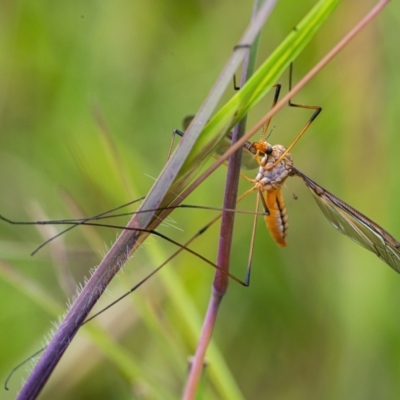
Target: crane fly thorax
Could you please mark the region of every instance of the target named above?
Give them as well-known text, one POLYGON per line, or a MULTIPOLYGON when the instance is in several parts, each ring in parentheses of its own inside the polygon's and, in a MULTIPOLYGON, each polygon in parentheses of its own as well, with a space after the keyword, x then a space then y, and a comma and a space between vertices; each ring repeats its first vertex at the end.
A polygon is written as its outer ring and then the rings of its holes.
POLYGON ((272 147, 272 152, 269 154, 264 153, 264 155, 260 161, 259 171, 255 179, 259 184, 262 188, 262 190, 266 190, 277 189, 281 187, 288 176, 290 175, 293 163, 291 154, 287 153, 282 160, 271 169, 269 169, 283 154, 286 150, 285 146, 280 145, 276 145, 272 147))

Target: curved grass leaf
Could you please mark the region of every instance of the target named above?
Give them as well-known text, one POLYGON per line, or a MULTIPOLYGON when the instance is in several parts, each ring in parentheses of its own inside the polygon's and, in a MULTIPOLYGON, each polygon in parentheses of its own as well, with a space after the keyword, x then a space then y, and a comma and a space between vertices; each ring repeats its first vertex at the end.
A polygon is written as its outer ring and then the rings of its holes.
MULTIPOLYGON (((340 0, 325 0, 319 2, 296 27, 273 53, 253 75, 243 87, 211 118, 202 131, 193 149, 188 156, 176 179, 170 188, 170 193, 179 193, 187 184, 203 163, 215 150, 218 145, 224 138, 227 132, 247 114, 266 94, 277 81, 283 72, 311 40, 318 29, 333 11, 340 0)), ((166 206, 169 201, 169 195, 161 206, 166 206)), ((191 134, 189 128, 187 135, 191 134)))

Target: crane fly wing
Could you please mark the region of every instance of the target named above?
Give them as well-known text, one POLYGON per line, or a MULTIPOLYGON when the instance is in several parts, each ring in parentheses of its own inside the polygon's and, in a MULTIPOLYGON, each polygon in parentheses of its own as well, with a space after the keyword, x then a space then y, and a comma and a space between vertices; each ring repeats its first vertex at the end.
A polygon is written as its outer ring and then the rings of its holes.
POLYGON ((400 243, 391 235, 381 227, 364 215, 320 186, 294 167, 293 166, 291 175, 296 175, 302 178, 309 189, 321 210, 325 216, 338 231, 344 234, 363 247, 373 252, 382 260, 400 274, 400 243))

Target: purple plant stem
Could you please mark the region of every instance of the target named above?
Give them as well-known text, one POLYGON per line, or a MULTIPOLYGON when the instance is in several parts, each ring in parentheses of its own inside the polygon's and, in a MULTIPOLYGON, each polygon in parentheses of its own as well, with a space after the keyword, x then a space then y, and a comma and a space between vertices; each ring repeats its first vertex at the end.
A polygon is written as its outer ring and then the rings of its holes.
MULTIPOLYGON (((91 277, 77 298, 35 367, 18 396, 18 400, 35 399, 42 389, 58 362, 89 313, 109 283, 126 261, 139 242, 144 241, 148 234, 131 229, 154 229, 161 221, 160 217, 152 222, 153 213, 136 214, 127 225, 130 230, 124 230, 91 277)), ((243 58, 245 49, 241 49, 233 53, 221 75, 193 122, 191 127, 180 143, 179 150, 175 152, 155 183, 141 208, 154 210, 160 205, 167 195, 186 157, 189 153, 204 124, 217 104, 233 74, 243 58)), ((242 38, 242 43, 252 43, 268 17, 276 0, 268 0, 263 5, 257 17, 257 21, 249 26, 242 38)), ((178 204, 198 185, 191 185, 174 205, 178 204)), ((175 192, 179 189, 174 187, 175 192)), ((164 217, 170 213, 166 212, 164 217)))
MULTIPOLYGON (((194 398, 203 368, 206 351, 208 347, 216 321, 220 304, 227 290, 229 281, 228 276, 217 269, 214 280, 212 290, 204 322, 195 354, 192 360, 189 374, 183 398, 187 400, 194 398)), ((223 211, 222 216, 220 235, 217 259, 217 265, 229 273, 232 240, 235 214, 233 211, 223 211)), ((242 153, 242 147, 229 158, 223 209, 235 210, 236 205, 239 181, 242 153)), ((254 71, 254 64, 250 64, 250 50, 244 60, 241 82, 242 87, 254 71)), ((239 140, 244 134, 246 128, 247 116, 245 116, 233 130, 232 141, 233 144, 239 140)), ((252 20, 257 11, 258 2, 256 1, 254 6, 252 20)))
MULTIPOLYGON (((219 307, 228 287, 228 276, 217 269, 213 284, 212 291, 196 351, 191 364, 190 371, 183 398, 186 400, 193 399, 195 395, 204 364, 205 354, 212 336, 212 332, 217 318, 219 307)), ((230 212, 224 211, 222 216, 217 265, 225 270, 229 272, 231 243, 234 223, 234 212, 230 212)), ((240 150, 230 158, 227 177, 227 182, 224 203, 224 208, 230 209, 234 209, 236 205, 240 167, 240 162, 242 151, 240 150)), ((233 140, 237 140, 237 135, 238 129, 235 129, 233 140)))
POLYGON ((85 288, 77 298, 69 311, 67 316, 58 329, 29 378, 27 382, 19 394, 17 399, 35 399, 40 392, 62 355, 65 351, 88 314, 110 281, 122 266, 127 259, 133 245, 139 236, 139 232, 123 231, 117 240, 122 245, 112 247, 99 267, 88 282, 85 288))

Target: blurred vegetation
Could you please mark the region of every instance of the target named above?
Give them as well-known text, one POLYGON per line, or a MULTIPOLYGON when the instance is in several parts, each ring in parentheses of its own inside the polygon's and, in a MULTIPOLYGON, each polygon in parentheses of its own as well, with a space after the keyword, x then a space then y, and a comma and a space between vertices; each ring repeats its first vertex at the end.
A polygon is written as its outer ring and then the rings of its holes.
MULTIPOLYGON (((0 214, 19 220, 67 218, 92 215, 145 195, 165 163, 173 128, 179 127, 184 116, 196 112, 248 22, 252 3, 235 1, 176 1, 120 2, 3 2, 0 17, 0 214), (108 130, 101 129, 95 114, 103 116, 108 130)), ((220 352, 244 399, 357 399, 398 398, 400 394, 400 324, 397 320, 400 277, 376 257, 337 233, 326 221, 300 180, 288 180, 285 194, 291 224, 286 249, 276 247, 260 220, 250 289, 231 283, 214 335, 215 343, 205 373, 203 398, 225 398, 218 382, 231 379, 213 367, 220 352), (294 201, 290 192, 295 192, 300 199, 294 201)), ((394 2, 295 98, 297 103, 322 105, 324 111, 292 153, 296 167, 400 238, 399 180, 398 100, 400 92, 398 37, 400 6, 394 2)), ((178 398, 185 380, 188 356, 193 353, 208 298, 214 270, 189 254, 182 254, 149 282, 79 333, 43 392, 42 398, 75 399, 178 398)), ((30 258, 30 253, 56 230, 0 224, 0 327, 0 375, 3 382, 12 368, 39 348, 72 297, 74 282, 82 283, 116 237, 116 230, 78 228, 30 258)), ((344 1, 295 64, 295 81, 302 77, 375 2, 344 1)), ((151 238, 126 266, 101 300, 102 307, 140 280, 176 249, 159 239, 151 238)), ((277 6, 262 35, 259 59, 264 60, 315 2, 305 0, 295 8, 286 0, 277 6)), ((162 232, 183 243, 215 214, 209 211, 184 209, 173 212, 171 226, 164 226, 162 232)), ((287 109, 274 118, 271 141, 288 145, 309 116, 305 110, 287 109)), ((232 272, 243 277, 248 253, 252 216, 237 216, 232 272)), ((186 203, 220 207, 226 170, 220 168, 186 203)), ((197 241, 194 249, 213 261, 218 243, 217 226, 197 241)), ((13 378, 10 391, 0 397, 13 399, 27 373, 23 367, 13 378)), ((270 106, 267 99, 250 115, 250 123, 257 121, 270 106)), ((253 209, 254 199, 249 196, 239 208, 253 209)), ((281 83, 286 85, 288 76, 282 76, 281 83)))

